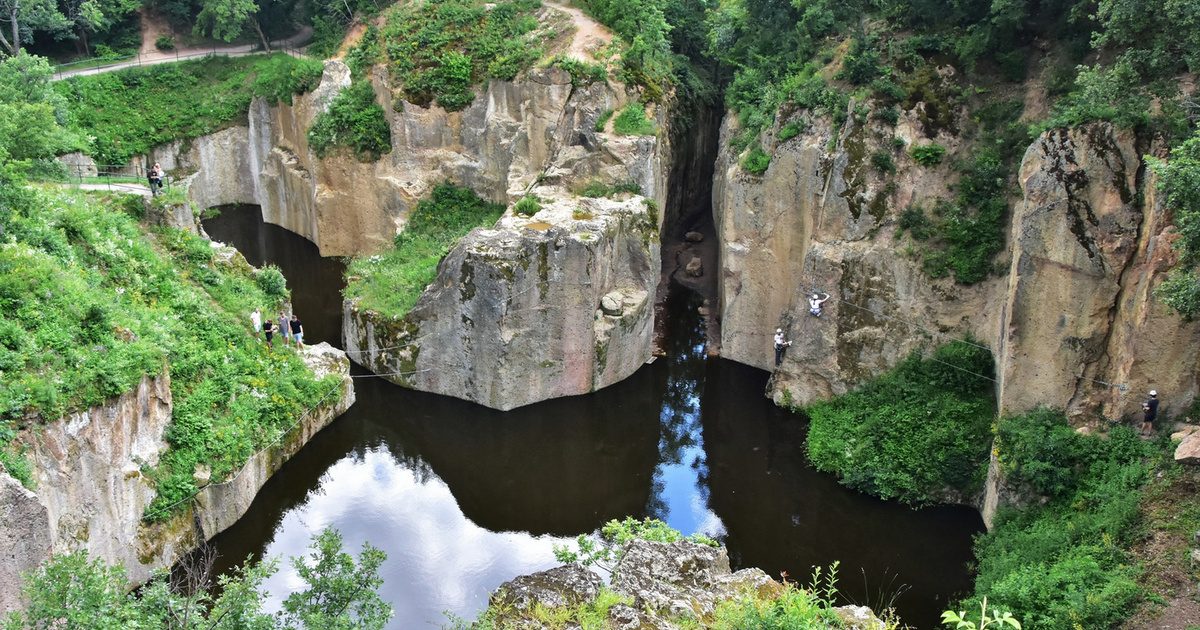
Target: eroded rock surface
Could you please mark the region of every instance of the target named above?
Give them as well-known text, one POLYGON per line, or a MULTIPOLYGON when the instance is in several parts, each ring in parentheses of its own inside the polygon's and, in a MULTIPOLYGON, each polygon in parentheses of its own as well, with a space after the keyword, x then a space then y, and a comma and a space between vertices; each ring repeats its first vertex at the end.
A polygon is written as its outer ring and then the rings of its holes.
MULTIPOLYGON (((670 630, 683 627, 705 626, 720 603, 752 595, 768 598, 778 596, 784 587, 758 568, 731 572, 726 550, 685 541, 665 543, 638 540, 628 544, 621 559, 614 568, 610 588, 618 595, 628 598, 633 604, 618 604, 609 608, 606 627, 611 629, 670 630)), ((601 585, 599 577, 576 565, 569 565, 517 578, 501 586, 492 597, 491 606, 498 614, 501 627, 543 628, 550 627, 529 614, 538 603, 549 609, 571 606, 594 599, 601 585)), ((853 630, 882 630, 885 626, 867 607, 848 606, 835 609, 847 628, 853 630)))
POLYGON ((550 398, 587 393, 623 380, 650 358, 653 331, 653 301, 659 270, 659 245, 656 218, 641 196, 622 200, 574 198, 560 190, 540 189, 542 198, 548 200, 534 217, 507 215, 491 228, 476 230, 459 242, 440 264, 437 278, 405 317, 395 320, 347 302, 343 336, 349 355, 384 377, 411 388, 464 398, 502 411, 550 398))

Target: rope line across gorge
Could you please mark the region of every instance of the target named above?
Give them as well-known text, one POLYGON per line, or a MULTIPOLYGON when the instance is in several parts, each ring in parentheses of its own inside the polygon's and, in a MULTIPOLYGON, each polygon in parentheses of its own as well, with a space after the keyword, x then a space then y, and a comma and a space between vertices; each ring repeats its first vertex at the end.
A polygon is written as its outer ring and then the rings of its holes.
MULTIPOLYGON (((894 316, 885 314, 865 306, 841 299, 831 293, 823 292, 813 286, 804 291, 806 296, 815 293, 827 295, 829 301, 835 301, 868 312, 885 319, 902 323, 922 331, 935 338, 941 335, 937 332, 908 320, 894 316)), ((1077 374, 1076 379, 1094 382, 1109 388, 1115 389, 1122 393, 1129 390, 1128 384, 1112 383, 1106 381, 1077 374)), ((1000 382, 996 379, 929 356, 930 360, 937 362, 995 383, 1000 382)), ((958 337, 948 339, 947 343, 959 343, 992 352, 990 347, 958 337)))

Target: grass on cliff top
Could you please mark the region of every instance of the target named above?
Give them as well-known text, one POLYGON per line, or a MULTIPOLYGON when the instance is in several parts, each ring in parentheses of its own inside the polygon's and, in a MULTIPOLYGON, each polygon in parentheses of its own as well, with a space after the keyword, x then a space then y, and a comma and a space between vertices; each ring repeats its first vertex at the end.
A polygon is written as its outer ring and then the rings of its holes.
POLYGON ((395 237, 395 248, 380 255, 358 258, 352 261, 347 270, 348 283, 344 293, 347 298, 359 299, 359 309, 374 311, 390 317, 403 317, 415 305, 422 292, 436 277, 438 264, 455 243, 474 228, 493 224, 504 213, 504 206, 487 202, 468 189, 444 182, 435 187, 430 197, 419 202, 410 216, 404 231, 395 237))
POLYGON ((170 372, 174 415, 165 435, 169 447, 153 470, 145 470, 159 491, 147 513, 155 521, 171 514, 165 507, 185 499, 196 489, 192 471, 198 463, 210 466, 216 482, 244 463, 251 453, 269 443, 340 382, 334 377, 318 382, 293 351, 269 350, 249 332, 249 313, 256 305, 269 310, 287 297, 276 270, 255 271, 243 262, 216 262, 208 240, 169 228, 148 233, 135 218, 143 207, 139 196, 98 196, 52 189, 35 190, 0 174, 0 224, 5 226, 6 241, 0 245, 0 436, 6 469, 30 480, 29 472, 11 441, 18 430, 49 421, 133 390, 142 377, 170 372))
POLYGON ((387 11, 386 23, 381 32, 372 27, 346 57, 349 66, 358 74, 375 62, 386 62, 393 75, 403 87, 404 98, 423 107, 435 102, 449 112, 466 108, 475 99, 472 87, 488 79, 511 80, 521 71, 531 66, 544 56, 544 42, 555 35, 552 29, 539 24, 535 13, 542 3, 538 0, 503 0, 489 4, 476 0, 445 0, 438 2, 399 3, 387 11))
POLYGON ((296 58, 280 53, 236 58, 217 57, 73 78, 56 83, 55 87, 66 99, 69 109, 68 129, 87 139, 86 152, 102 164, 119 165, 159 144, 199 137, 244 120, 253 97, 263 97, 272 102, 290 102, 293 95, 310 91, 318 85, 324 67, 320 61, 296 58))
MULTIPOLYGON (((1162 542, 1173 535, 1181 540, 1178 562, 1182 563, 1194 532, 1197 512, 1171 513, 1168 518, 1145 520, 1141 507, 1154 491, 1147 495, 1147 482, 1166 488, 1181 474, 1165 438, 1156 443, 1144 441, 1129 427, 1116 426, 1106 436, 1077 434, 1061 412, 1043 409, 999 421, 995 448, 1009 489, 1008 496, 1019 501, 1023 508, 1004 508, 998 513, 992 530, 975 541, 978 570, 974 595, 959 608, 978 611, 980 600, 986 596, 990 607, 1010 611, 1030 630, 1069 628, 1116 628, 1136 610, 1144 595, 1145 578, 1150 577, 1131 550, 1139 546, 1150 549, 1144 556, 1154 557, 1154 549, 1171 549, 1162 542), (1164 529, 1179 527, 1173 534, 1164 529)), ((1187 576, 1184 589, 1194 591, 1194 580, 1187 576)))
POLYGON ((957 341, 937 349, 929 360, 914 354, 890 371, 847 394, 804 409, 811 420, 807 441, 809 457, 818 470, 835 474, 845 486, 876 496, 920 506, 944 501, 948 491, 957 491, 968 497, 982 486, 987 462, 991 426, 996 414, 991 381, 975 375, 992 375, 992 357, 990 351, 957 341))

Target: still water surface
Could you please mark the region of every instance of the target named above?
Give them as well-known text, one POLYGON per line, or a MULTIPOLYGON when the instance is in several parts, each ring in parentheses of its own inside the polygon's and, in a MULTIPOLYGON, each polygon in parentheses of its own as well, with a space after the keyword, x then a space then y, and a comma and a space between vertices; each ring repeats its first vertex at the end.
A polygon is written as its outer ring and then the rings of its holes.
MULTIPOLYGON (((507 579, 556 565, 551 547, 626 515, 659 517, 684 533, 702 532, 719 538, 728 548, 734 568, 755 566, 804 581, 813 566, 840 561, 841 590, 848 601, 875 606, 891 601, 908 624, 931 629, 948 601, 969 588, 970 538, 983 527, 976 512, 966 508, 942 507, 915 511, 848 491, 807 465, 803 451, 804 425, 800 418, 777 408, 762 395, 769 374, 725 360, 705 358, 697 297, 679 288, 668 299, 666 355, 621 383, 591 395, 549 401, 502 413, 452 398, 406 390, 355 368, 357 404, 309 443, 266 484, 246 516, 215 540, 221 571, 252 554, 285 557, 303 554, 312 535, 329 525, 340 530, 350 550, 367 541, 387 552, 382 594, 397 610, 390 628, 434 628, 447 622, 446 612, 470 618, 485 607, 488 594, 507 579)), ((315 245, 278 227, 263 224, 256 207, 238 207, 204 223, 212 238, 234 244, 254 264, 275 263, 283 269, 309 340, 340 346, 342 263, 319 257, 315 245)), ((302 585, 288 566, 265 585, 276 598, 302 585)))

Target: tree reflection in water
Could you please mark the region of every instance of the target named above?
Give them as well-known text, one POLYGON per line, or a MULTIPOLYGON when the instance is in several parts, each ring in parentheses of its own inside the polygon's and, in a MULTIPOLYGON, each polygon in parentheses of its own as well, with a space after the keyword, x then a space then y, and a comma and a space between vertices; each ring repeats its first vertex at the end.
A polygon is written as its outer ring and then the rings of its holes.
POLYGON ((663 520, 685 533, 701 532, 711 535, 720 535, 724 531, 719 519, 708 507, 708 472, 702 436, 702 413, 701 400, 704 394, 706 359, 703 318, 697 312, 703 301, 694 291, 672 284, 665 306, 664 336, 665 369, 655 370, 661 402, 659 409, 659 462, 653 475, 651 496, 646 509, 647 515, 663 520))

